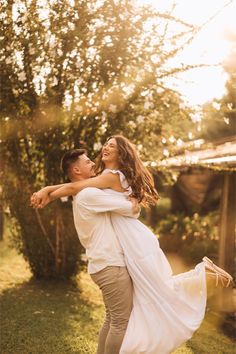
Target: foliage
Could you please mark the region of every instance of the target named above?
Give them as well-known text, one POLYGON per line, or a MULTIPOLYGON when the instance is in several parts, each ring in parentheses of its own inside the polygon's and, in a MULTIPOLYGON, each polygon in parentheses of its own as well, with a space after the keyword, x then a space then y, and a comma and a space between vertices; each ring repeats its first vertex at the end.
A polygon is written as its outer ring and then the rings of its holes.
MULTIPOLYGON (((42 211, 34 210, 29 206, 28 193, 26 193, 26 187, 24 183, 20 188, 12 189, 10 183, 5 183, 5 187, 6 199, 10 206, 10 225, 11 243, 28 261, 33 274, 38 278, 68 278, 77 273, 79 265, 79 258, 82 248, 79 242, 74 226, 70 203, 65 203, 57 202, 53 205, 42 211), (10 205, 13 199, 15 205, 10 205)), ((80 261, 81 266, 83 261, 80 261)))
POLYGON ((218 215, 215 213, 210 213, 204 217, 196 213, 195 213, 191 216, 186 216, 183 214, 169 214, 159 222, 157 229, 157 233, 159 237, 160 243, 164 251, 180 253, 188 261, 194 261, 199 262, 205 254, 214 258, 216 254, 218 245, 218 227, 217 229, 218 215))
POLYGON ((134 6, 132 1, 124 0, 117 2, 111 1, 83 0, 74 2, 66 0, 41 2, 36 0, 9 1, 3 0, 1 18, 2 48, 0 53, 4 85, 1 85, 1 149, 4 168, 3 181, 4 200, 9 205, 12 216, 16 218, 20 226, 23 239, 23 252, 29 261, 35 275, 44 277, 56 276, 68 276, 76 271, 81 252, 75 231, 70 228, 71 218, 59 202, 38 215, 28 206, 30 194, 42 186, 63 182, 59 168, 59 161, 64 150, 82 146, 87 148, 89 154, 93 158, 106 138, 111 134, 123 132, 136 143, 142 156, 154 158, 162 156, 162 144, 159 134, 170 135, 170 128, 174 131, 174 120, 184 124, 189 122, 189 112, 183 104, 178 94, 165 86, 165 78, 187 69, 184 65, 175 68, 169 62, 184 46, 190 42, 196 32, 193 26, 173 17, 170 13, 163 14, 154 12, 148 8, 139 9, 134 6), (176 31, 171 31, 174 23, 176 31), (71 265, 66 265, 71 259, 71 265))

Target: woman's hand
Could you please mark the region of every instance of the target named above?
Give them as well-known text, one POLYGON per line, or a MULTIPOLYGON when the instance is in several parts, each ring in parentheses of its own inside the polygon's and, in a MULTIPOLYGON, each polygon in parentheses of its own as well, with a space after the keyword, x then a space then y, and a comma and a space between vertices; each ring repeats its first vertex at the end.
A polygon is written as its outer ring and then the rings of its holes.
POLYGON ((134 214, 139 214, 141 210, 141 209, 138 201, 139 200, 134 197, 131 197, 131 196, 127 199, 132 202, 133 207, 132 209, 134 214))
POLYGON ((48 204, 51 200, 50 199, 50 194, 48 193, 47 186, 39 191, 34 193, 33 194, 31 197, 31 206, 35 208, 42 208, 48 204))

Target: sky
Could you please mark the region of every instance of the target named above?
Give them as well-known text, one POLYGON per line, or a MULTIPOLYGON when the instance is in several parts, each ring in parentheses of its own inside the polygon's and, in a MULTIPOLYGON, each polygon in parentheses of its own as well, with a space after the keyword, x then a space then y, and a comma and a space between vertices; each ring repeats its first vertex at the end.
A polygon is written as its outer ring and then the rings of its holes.
MULTIPOLYGON (((204 27, 189 46, 181 52, 175 60, 176 64, 183 62, 189 64, 198 64, 202 63, 211 65, 205 68, 191 70, 191 71, 180 75, 180 80, 176 81, 170 81, 168 84, 181 92, 186 102, 192 105, 200 105, 215 98, 219 98, 225 93, 225 83, 227 79, 227 75, 220 66, 215 65, 226 59, 229 55, 232 44, 228 38, 230 33, 234 33, 236 39, 236 0, 231 1, 229 0, 175 0, 176 7, 172 14, 188 22, 198 26, 204 23, 213 16, 215 17, 208 23, 204 27)), ((173 4, 173 0, 136 0, 138 5, 148 4, 156 8, 158 11, 163 12, 170 9, 171 4, 173 4)))

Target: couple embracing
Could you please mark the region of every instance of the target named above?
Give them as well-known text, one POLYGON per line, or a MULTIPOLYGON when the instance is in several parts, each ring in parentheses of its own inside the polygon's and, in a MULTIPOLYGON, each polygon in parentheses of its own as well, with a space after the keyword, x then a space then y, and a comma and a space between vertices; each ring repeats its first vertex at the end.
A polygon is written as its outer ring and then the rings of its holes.
POLYGON ((45 187, 31 197, 33 207, 41 208, 57 198, 68 196, 73 196, 73 208, 74 222, 80 241, 85 248, 88 260, 88 270, 93 280, 101 289, 106 310, 105 320, 99 334, 97 354, 165 354, 170 353, 191 337, 193 333, 200 325, 204 317, 206 304, 207 292, 206 278, 215 279, 217 284, 220 279, 222 286, 228 286, 232 280, 231 276, 206 257, 193 270, 173 276, 169 262, 160 248, 156 236, 142 223, 138 219, 141 204, 145 206, 155 203, 159 199, 152 177, 141 161, 133 145, 123 136, 117 135, 110 138, 103 147, 95 171, 95 165, 86 154, 85 150, 79 149, 66 152, 63 157, 61 163, 62 171, 70 178, 71 183, 45 187))

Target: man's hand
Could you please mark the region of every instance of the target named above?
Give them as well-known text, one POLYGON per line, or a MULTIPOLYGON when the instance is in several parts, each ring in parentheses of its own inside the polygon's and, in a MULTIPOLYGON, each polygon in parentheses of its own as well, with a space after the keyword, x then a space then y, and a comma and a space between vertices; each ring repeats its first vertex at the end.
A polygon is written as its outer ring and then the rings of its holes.
POLYGON ((31 196, 31 206, 35 208, 42 208, 46 206, 51 200, 50 199, 50 195, 47 190, 48 189, 44 188, 39 191, 35 193, 31 196))
POLYGON ((129 199, 129 202, 130 200, 133 206, 132 209, 134 214, 139 214, 141 209, 138 201, 136 198, 130 196, 128 199, 129 199))

